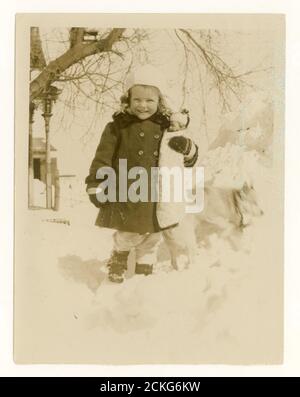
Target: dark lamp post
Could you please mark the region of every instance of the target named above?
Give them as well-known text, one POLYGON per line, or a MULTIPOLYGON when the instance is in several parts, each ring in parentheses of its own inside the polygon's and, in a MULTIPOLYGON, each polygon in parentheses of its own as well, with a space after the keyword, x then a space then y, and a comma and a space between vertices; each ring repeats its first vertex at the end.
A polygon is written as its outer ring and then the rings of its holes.
POLYGON ((53 104, 57 99, 61 91, 61 90, 54 86, 50 85, 39 97, 42 103, 43 107, 43 113, 42 115, 45 121, 46 145, 46 208, 51 210, 52 206, 52 187, 51 166, 51 157, 50 134, 50 119, 52 115, 52 108, 53 104))
POLYGON ((45 115, 49 115, 51 118, 52 114, 52 100, 49 98, 45 98, 44 103, 44 112, 43 116, 45 115))
POLYGON ((28 152, 29 156, 28 157, 28 204, 29 208, 32 208, 34 203, 34 192, 33 181, 34 177, 33 168, 33 140, 32 136, 33 134, 34 112, 36 108, 36 104, 32 102, 30 102, 29 109, 29 133, 28 152))

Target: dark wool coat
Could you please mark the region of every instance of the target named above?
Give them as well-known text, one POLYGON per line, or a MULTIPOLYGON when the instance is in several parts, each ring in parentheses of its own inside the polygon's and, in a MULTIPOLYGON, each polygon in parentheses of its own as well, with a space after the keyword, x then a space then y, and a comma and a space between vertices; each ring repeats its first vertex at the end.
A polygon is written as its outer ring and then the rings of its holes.
MULTIPOLYGON (((116 171, 117 191, 118 194, 119 162, 120 159, 127 159, 127 171, 133 167, 140 166, 146 169, 148 175, 149 185, 149 192, 148 196, 150 199, 150 176, 152 167, 157 167, 159 163, 160 147, 164 133, 169 125, 169 121, 167 117, 158 113, 145 120, 141 120, 135 116, 125 113, 121 113, 113 117, 113 121, 107 124, 102 135, 93 160, 90 167, 90 171, 85 181, 87 185, 87 189, 99 186, 101 180, 95 178, 98 169, 105 166, 111 167, 116 171)), ((96 220, 96 225, 124 231, 134 232, 143 234, 157 232, 163 229, 158 223, 156 211, 157 203, 150 200, 146 202, 118 202, 118 197, 116 202, 107 202, 102 205, 96 220)), ((128 188, 136 181, 129 179, 128 182, 128 188)), ((189 165, 193 165, 197 159, 195 157, 189 165)), ((175 226, 170 224, 167 227, 175 226)))

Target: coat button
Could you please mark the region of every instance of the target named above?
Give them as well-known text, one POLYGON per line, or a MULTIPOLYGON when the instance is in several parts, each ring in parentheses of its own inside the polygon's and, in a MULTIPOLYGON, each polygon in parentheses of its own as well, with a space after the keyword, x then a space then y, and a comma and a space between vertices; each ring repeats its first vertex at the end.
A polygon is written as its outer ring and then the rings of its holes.
POLYGON ((157 157, 159 153, 157 152, 159 151, 154 151, 153 155, 154 153, 154 157, 155 155, 157 157))
POLYGON ((159 139, 160 137, 160 135, 159 134, 155 134, 154 137, 155 139, 159 139))
POLYGON ((143 153, 143 150, 139 150, 138 153, 140 156, 143 155, 144 151, 143 153))
POLYGON ((139 134, 140 137, 144 137, 144 135, 145 135, 143 131, 142 130, 139 134))

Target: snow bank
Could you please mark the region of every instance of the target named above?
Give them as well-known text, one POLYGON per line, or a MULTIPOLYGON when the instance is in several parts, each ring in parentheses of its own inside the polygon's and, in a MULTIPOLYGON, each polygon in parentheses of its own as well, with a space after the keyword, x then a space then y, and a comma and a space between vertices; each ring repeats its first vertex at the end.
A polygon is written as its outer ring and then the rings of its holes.
MULTIPOLYGON (((254 221, 245 231, 240 251, 233 251, 227 242, 214 235, 210 236, 210 248, 199 246, 194 263, 187 269, 180 271, 173 270, 168 259, 160 260, 152 276, 138 276, 129 271, 125 282, 119 286, 107 282, 105 264, 112 247, 112 231, 93 226, 97 211, 87 200, 72 207, 56 212, 43 210, 29 211, 27 222, 29 233, 24 233, 24 263, 16 269, 16 358, 18 362, 103 363, 129 364, 140 363, 197 363, 214 362, 249 363, 279 360, 279 350, 274 349, 273 339, 279 340, 281 335, 279 316, 269 315, 280 307, 281 279, 272 280, 273 275, 281 274, 272 256, 272 233, 276 230, 268 204, 274 197, 274 174, 259 163, 255 153, 248 151, 246 164, 256 169, 255 187, 263 203, 264 216, 254 221)), ((219 183, 225 183, 236 173, 240 176, 242 155, 238 148, 231 146, 208 156, 208 163, 215 175, 220 175, 219 183), (217 159, 226 166, 220 170, 217 159)))

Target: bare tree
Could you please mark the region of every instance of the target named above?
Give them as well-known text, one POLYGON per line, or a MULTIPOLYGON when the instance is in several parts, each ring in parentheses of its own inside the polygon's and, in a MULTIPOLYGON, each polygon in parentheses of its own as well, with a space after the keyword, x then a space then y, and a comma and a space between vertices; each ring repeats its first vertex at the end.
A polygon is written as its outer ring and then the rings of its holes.
MULTIPOLYGON (((58 82, 64 89, 65 94, 60 100, 68 110, 69 115, 73 113, 74 120, 77 109, 87 106, 91 111, 91 104, 94 104, 94 115, 91 119, 83 138, 88 137, 89 133, 97 119, 109 109, 114 110, 122 94, 124 77, 129 71, 134 61, 134 50, 137 46, 143 53, 143 58, 148 61, 147 44, 149 37, 155 38, 156 30, 114 28, 108 29, 88 29, 80 27, 74 27, 69 30, 69 37, 61 38, 66 47, 65 51, 54 60, 50 60, 40 73, 30 84, 30 100, 36 99, 52 82, 58 82)), ((187 94, 187 82, 192 74, 198 73, 194 85, 201 95, 201 101, 199 108, 204 131, 206 131, 207 115, 206 103, 210 90, 215 90, 220 100, 221 110, 230 111, 235 101, 240 101, 243 90, 251 86, 247 78, 253 73, 262 71, 265 69, 245 70, 247 71, 236 70, 223 59, 221 33, 215 30, 175 29, 167 32, 177 44, 181 44, 180 57, 184 59, 183 73, 180 77, 182 86, 182 104, 184 104, 187 94)))
MULTIPOLYGON (((76 28, 71 28, 69 39, 70 45, 67 51, 47 65, 36 79, 33 80, 30 85, 30 100, 34 99, 45 89, 46 85, 58 80, 63 81, 78 80, 87 75, 89 70, 83 68, 85 59, 89 58, 90 61, 87 67, 89 69, 103 59, 102 54, 110 56, 114 54, 123 57, 125 49, 130 50, 131 46, 148 38, 147 34, 145 30, 139 29, 134 30, 130 35, 123 35, 129 29, 119 28, 109 29, 99 36, 99 30, 94 29, 76 28), (122 51, 114 50, 113 47, 121 43, 124 44, 122 51), (62 75, 74 65, 76 66, 71 73, 62 77, 62 75), (98 61, 93 59, 92 55, 98 55, 98 61), (83 69, 79 75, 79 64, 83 69)), ((199 62, 206 66, 224 102, 227 107, 226 94, 229 91, 238 97, 239 93, 238 91, 242 84, 247 84, 244 79, 248 75, 262 70, 253 70, 242 72, 235 72, 232 67, 224 61, 214 46, 215 38, 211 31, 207 31, 184 29, 175 29, 174 31, 178 39, 183 45, 186 57, 192 56, 196 56, 199 62)), ((215 35, 220 34, 215 30, 215 35)), ((110 75, 106 71, 106 76, 110 75)))
MULTIPOLYGON (((162 31, 129 28, 89 29, 82 27, 73 27, 67 31, 68 35, 63 35, 61 31, 57 30, 59 43, 64 45, 60 55, 44 57, 41 40, 39 34, 38 28, 32 28, 31 43, 31 70, 40 70, 39 75, 30 82, 30 104, 39 99, 43 100, 50 91, 52 83, 58 83, 60 87, 64 89, 64 94, 59 98, 64 107, 61 118, 66 114, 83 118, 84 106, 87 110, 89 115, 88 125, 85 123, 84 132, 79 138, 82 144, 86 145, 90 140, 90 130, 97 132, 93 127, 107 110, 115 111, 116 105, 124 91, 123 82, 136 59, 143 62, 151 62, 150 40, 157 40, 162 31)), ((208 147, 212 140, 208 133, 207 122, 207 98, 211 91, 218 94, 222 109, 226 111, 231 110, 231 104, 240 99, 243 89, 251 86, 247 79, 251 74, 266 70, 260 69, 241 71, 226 62, 222 54, 221 34, 217 31, 186 29, 170 29, 165 31, 173 40, 178 52, 177 62, 182 62, 183 73, 179 77, 182 88, 182 107, 189 95, 189 84, 201 98, 199 105, 200 121, 202 125, 198 125, 200 133, 205 131, 208 147)), ((32 154, 31 150, 32 120, 31 120, 29 152, 29 162, 32 171, 32 154)), ((48 148, 50 148, 50 140, 46 139, 48 148)), ((50 164, 48 170, 50 174, 50 164)))
POLYGON ((99 40, 94 40, 91 42, 84 42, 84 28, 72 28, 70 35, 70 47, 66 52, 56 59, 50 62, 34 80, 30 83, 30 102, 45 90, 46 86, 58 80, 64 72, 72 66, 77 64, 84 59, 90 56, 102 53, 107 53, 112 50, 113 46, 121 37, 125 29, 121 28, 111 29, 111 30, 106 37, 99 40))
MULTIPOLYGON (((253 70, 241 71, 237 71, 224 60, 220 54, 220 50, 216 46, 217 39, 215 38, 220 36, 220 31, 207 31, 184 29, 176 29, 175 33, 179 41, 182 43, 187 61, 187 64, 190 57, 194 58, 200 71, 201 65, 205 66, 212 82, 212 87, 217 89, 222 105, 224 111, 231 111, 231 103, 233 97, 239 101, 241 100, 241 96, 242 90, 246 87, 250 87, 255 88, 247 81, 247 77, 255 73, 268 71, 271 68, 260 68, 253 70)), ((201 83, 201 75, 199 80, 201 83)), ((188 71, 186 67, 186 74, 188 71)))

